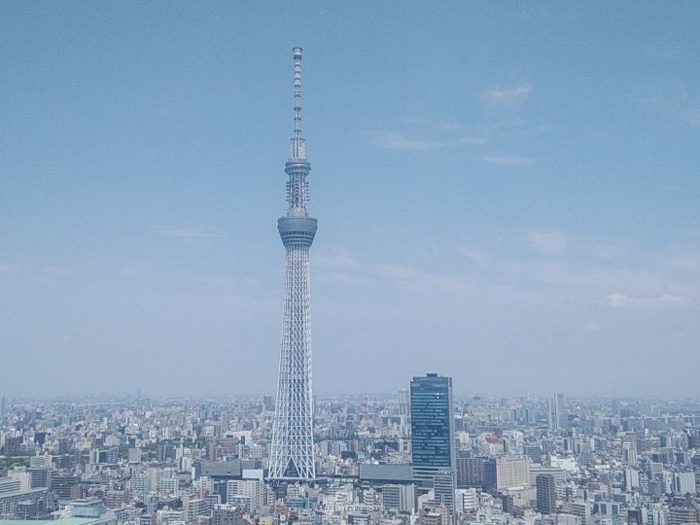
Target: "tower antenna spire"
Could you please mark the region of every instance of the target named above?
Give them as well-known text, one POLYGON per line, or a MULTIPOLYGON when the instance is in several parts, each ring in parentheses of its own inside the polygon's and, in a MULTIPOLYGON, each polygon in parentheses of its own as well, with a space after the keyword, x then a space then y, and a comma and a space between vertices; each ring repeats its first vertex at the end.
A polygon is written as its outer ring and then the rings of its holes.
POLYGON ((291 143, 290 159, 305 159, 305 147, 304 140, 301 135, 301 116, 302 104, 301 81, 301 71, 302 47, 296 47, 293 49, 294 69, 294 134, 291 143))
POLYGON ((285 170, 289 177, 287 184, 287 198, 288 206, 287 217, 307 217, 307 205, 309 198, 309 187, 306 179, 311 168, 306 158, 305 143, 301 130, 301 111, 302 107, 301 84, 301 69, 302 47, 293 47, 294 69, 294 131, 290 146, 290 157, 285 166, 285 170))

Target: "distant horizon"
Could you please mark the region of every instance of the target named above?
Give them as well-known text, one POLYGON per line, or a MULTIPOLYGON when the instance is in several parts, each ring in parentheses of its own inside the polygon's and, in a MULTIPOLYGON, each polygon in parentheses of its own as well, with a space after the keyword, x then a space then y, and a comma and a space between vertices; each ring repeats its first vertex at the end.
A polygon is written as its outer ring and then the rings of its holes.
MULTIPOLYGON (((135 394, 126 393, 120 394, 83 394, 34 397, 28 396, 0 396, 5 398, 7 403, 22 403, 43 402, 52 403, 64 401, 69 402, 83 401, 88 402, 113 402, 146 400, 159 402, 168 401, 218 402, 223 401, 260 401, 269 396, 274 401, 274 392, 267 394, 181 394, 160 394, 148 395, 144 393, 140 398, 135 394)), ((700 398, 695 396, 679 397, 629 396, 616 397, 612 396, 578 395, 563 393, 566 401, 587 401, 660 402, 693 401, 700 404, 700 398)), ((467 395, 456 393, 454 397, 455 401, 464 402, 475 401, 475 397, 484 402, 498 402, 502 400, 513 401, 529 400, 535 402, 545 402, 553 396, 537 396, 517 395, 513 396, 487 395, 467 395)), ((342 400, 352 400, 387 401, 396 400, 398 391, 394 394, 387 393, 345 394, 324 394, 314 395, 314 399, 327 401, 335 399, 342 400)))

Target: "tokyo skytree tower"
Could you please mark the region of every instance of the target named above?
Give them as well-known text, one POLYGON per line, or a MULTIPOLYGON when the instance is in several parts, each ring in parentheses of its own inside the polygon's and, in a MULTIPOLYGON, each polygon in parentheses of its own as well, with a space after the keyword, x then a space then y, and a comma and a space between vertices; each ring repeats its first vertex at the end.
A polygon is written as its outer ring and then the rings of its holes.
POLYGON ((302 48, 293 48, 294 70, 294 132, 291 140, 290 157, 284 166, 289 178, 286 191, 288 206, 287 216, 278 219, 278 230, 286 250, 286 276, 279 373, 268 479, 279 480, 315 479, 313 432, 313 412, 311 358, 311 335, 309 269, 309 250, 317 229, 317 220, 308 216, 309 185, 306 179, 311 169, 306 157, 304 140, 301 135, 301 70, 302 48))

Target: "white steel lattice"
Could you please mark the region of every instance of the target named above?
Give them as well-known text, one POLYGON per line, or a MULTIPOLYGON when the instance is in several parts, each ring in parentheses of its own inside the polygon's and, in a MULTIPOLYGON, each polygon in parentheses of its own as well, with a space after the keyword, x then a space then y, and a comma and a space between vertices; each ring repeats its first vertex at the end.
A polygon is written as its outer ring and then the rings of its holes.
POLYGON ((304 140, 301 136, 301 48, 294 48, 294 136, 291 142, 291 155, 285 170, 289 177, 287 188, 288 211, 286 217, 278 219, 278 227, 286 252, 286 267, 285 294, 279 371, 275 415, 274 419, 268 478, 277 480, 310 479, 315 477, 313 431, 312 375, 311 366, 311 335, 309 265, 309 250, 317 228, 316 220, 307 215, 309 165, 305 156, 304 140))
POLYGON ((315 477, 314 460, 311 367, 309 264, 309 246, 292 245, 287 247, 286 285, 276 412, 274 417, 269 477, 273 479, 309 479, 315 477))

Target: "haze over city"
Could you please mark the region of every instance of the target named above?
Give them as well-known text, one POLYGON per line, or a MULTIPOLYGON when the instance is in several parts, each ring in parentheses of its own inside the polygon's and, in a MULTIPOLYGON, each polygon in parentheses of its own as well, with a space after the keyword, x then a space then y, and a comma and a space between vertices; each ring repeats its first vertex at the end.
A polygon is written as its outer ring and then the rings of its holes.
POLYGON ((292 132, 291 48, 304 48, 304 135, 311 167, 309 212, 320 224, 310 255, 315 394, 396 393, 412 376, 433 372, 452 376, 457 395, 492 395, 697 396, 700 361, 700 68, 697 2, 584 4, 364 2, 51 3, 6 1, 0 9, 0 64, 4 74, 0 89, 0 384, 5 397, 143 393, 150 395, 226 395, 275 393, 279 355, 285 254, 275 224, 286 211, 284 165, 292 132))

